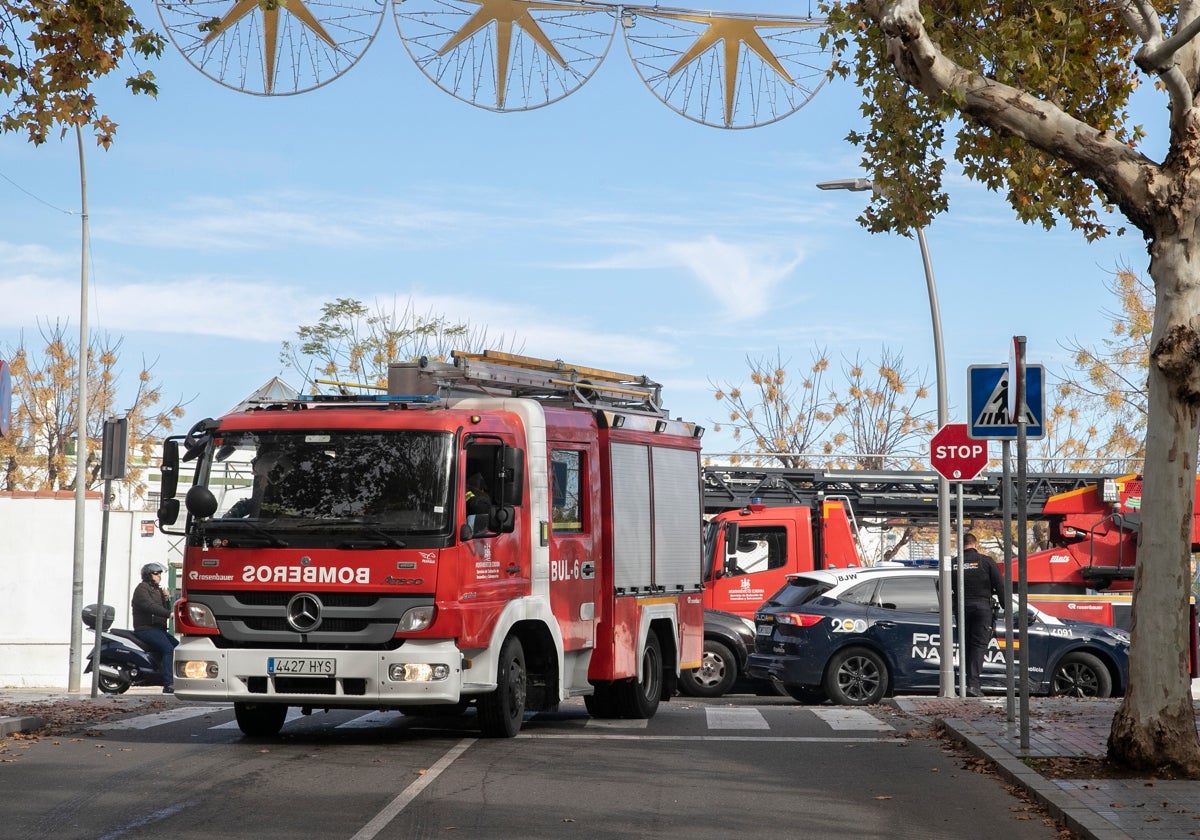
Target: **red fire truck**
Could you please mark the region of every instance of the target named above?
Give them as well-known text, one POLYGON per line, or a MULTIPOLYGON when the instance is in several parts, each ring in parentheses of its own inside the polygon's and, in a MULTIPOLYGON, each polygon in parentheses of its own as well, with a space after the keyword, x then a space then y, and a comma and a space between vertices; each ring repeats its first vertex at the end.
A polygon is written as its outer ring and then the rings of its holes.
MULTIPOLYGON (((781 586, 787 574, 814 569, 870 565, 875 559, 864 556, 858 538, 868 522, 873 529, 936 523, 937 473, 842 471, 705 467, 705 507, 713 516, 707 527, 705 550, 706 607, 750 616, 759 603, 781 586)), ((1026 503, 1029 519, 1046 523, 1051 548, 1027 555, 1026 576, 1030 601, 1051 615, 1127 627, 1140 521, 1141 478, 1087 474, 1033 474, 1027 478, 1026 503)), ((989 474, 961 484, 966 518, 999 520, 1002 513, 1002 477, 989 474)), ((1200 551, 1200 492, 1192 528, 1192 551, 1200 551)), ((1013 581, 1017 579, 1017 563, 1013 560, 1013 581)))
POLYGON ((563 699, 581 695, 593 717, 649 718, 675 691, 680 671, 698 665, 702 646, 700 426, 670 418, 660 404, 661 387, 650 379, 510 354, 455 352, 451 361, 392 365, 386 393, 305 397, 261 404, 196 426, 164 443, 160 529, 184 537, 183 596, 176 606, 175 687, 182 700, 233 701, 238 724, 247 735, 275 735, 293 706, 304 712, 335 708, 394 709, 416 714, 460 713, 474 705, 483 735, 508 738, 518 733, 525 711, 554 709, 563 699), (176 529, 180 462, 195 462, 183 529, 176 529))

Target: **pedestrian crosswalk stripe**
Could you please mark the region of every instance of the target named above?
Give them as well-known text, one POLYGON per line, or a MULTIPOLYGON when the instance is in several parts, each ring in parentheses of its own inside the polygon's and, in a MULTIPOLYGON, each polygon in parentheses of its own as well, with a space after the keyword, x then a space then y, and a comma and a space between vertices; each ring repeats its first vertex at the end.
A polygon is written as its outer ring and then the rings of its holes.
POLYGON ((649 719, 607 719, 591 718, 586 721, 586 726, 590 728, 625 729, 646 729, 649 723, 649 719))
POLYGON ((759 710, 752 708, 724 708, 706 707, 705 710, 708 730, 746 730, 769 729, 769 725, 759 710))
POLYGON ((213 713, 222 710, 209 707, 201 707, 189 706, 170 710, 131 717, 105 723, 101 725, 105 730, 144 730, 152 727, 190 718, 213 713))
POLYGON ((814 714, 823 720, 834 730, 857 730, 886 731, 893 730, 892 726, 876 718, 870 713, 861 709, 835 707, 827 709, 813 709, 814 714))

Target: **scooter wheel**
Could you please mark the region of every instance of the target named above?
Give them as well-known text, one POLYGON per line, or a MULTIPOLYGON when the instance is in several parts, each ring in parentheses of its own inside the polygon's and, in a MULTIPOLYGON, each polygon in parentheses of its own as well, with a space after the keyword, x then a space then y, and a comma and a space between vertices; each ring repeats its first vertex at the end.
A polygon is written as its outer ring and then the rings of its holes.
POLYGON ((106 694, 123 694, 128 690, 131 684, 130 680, 126 678, 116 677, 109 677, 102 674, 98 680, 98 684, 101 691, 106 694))

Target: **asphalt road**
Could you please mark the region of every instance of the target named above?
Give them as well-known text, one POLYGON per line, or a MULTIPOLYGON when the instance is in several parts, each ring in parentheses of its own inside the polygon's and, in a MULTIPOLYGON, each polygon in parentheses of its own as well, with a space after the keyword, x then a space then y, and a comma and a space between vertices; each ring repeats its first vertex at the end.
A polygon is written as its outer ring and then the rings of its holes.
POLYGON ((1049 840, 1059 834, 990 776, 930 736, 926 725, 889 708, 802 707, 785 698, 739 696, 710 701, 676 698, 649 721, 590 720, 579 700, 564 704, 560 713, 528 717, 519 738, 504 740, 480 739, 471 716, 450 720, 338 711, 291 719, 278 739, 246 739, 233 723, 232 707, 178 704, 164 712, 133 716, 61 737, 38 739, 0 768, 0 835, 11 840, 153 838, 184 840, 299 838, 350 840, 437 838, 687 838, 694 840, 833 838, 1049 840))

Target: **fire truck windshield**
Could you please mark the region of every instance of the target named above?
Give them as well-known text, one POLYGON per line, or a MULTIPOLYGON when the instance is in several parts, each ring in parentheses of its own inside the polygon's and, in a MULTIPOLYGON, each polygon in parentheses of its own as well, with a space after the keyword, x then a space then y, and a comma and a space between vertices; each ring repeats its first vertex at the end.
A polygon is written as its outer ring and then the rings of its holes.
POLYGON ((332 430, 318 431, 227 432, 215 438, 199 468, 202 481, 218 499, 218 510, 207 526, 209 531, 241 521, 264 527, 278 526, 295 527, 313 523, 369 523, 372 529, 400 533, 425 534, 448 533, 453 512, 450 496, 453 438, 444 432, 332 430))

